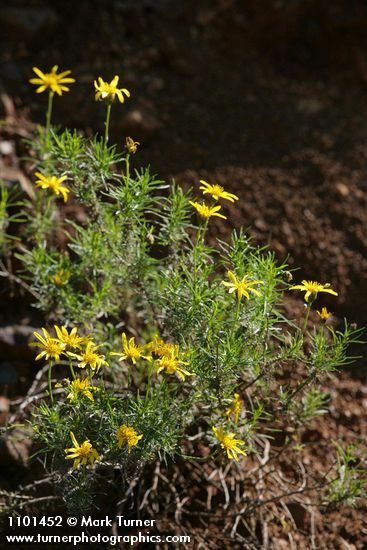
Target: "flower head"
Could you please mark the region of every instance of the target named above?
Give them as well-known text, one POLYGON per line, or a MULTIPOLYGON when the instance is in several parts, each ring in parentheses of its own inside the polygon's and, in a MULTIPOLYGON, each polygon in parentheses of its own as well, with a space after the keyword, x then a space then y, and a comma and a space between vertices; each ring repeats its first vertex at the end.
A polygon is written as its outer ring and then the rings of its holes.
POLYGON ((127 443, 128 447, 128 451, 130 454, 132 447, 137 445, 139 441, 143 436, 142 434, 138 435, 134 428, 128 426, 124 424, 117 429, 116 434, 118 441, 118 447, 120 448, 127 443))
POLYGON ((130 97, 130 93, 127 89, 123 88, 119 89, 117 88, 119 77, 116 75, 110 83, 106 82, 100 77, 98 77, 98 82, 94 81, 95 90, 96 90, 95 96, 95 100, 106 101, 110 103, 114 101, 116 95, 121 103, 125 102, 124 101, 124 94, 128 97, 130 97))
POLYGON ((321 311, 317 310, 317 313, 319 317, 322 321, 326 322, 328 318, 332 315, 332 313, 328 311, 326 307, 322 307, 321 311))
POLYGON ((60 361, 60 355, 64 352, 66 345, 50 335, 45 328, 42 328, 43 336, 36 332, 33 333, 40 342, 41 343, 35 342, 29 345, 40 347, 44 349, 36 358, 36 361, 44 357, 47 360, 51 358, 60 361))
POLYGON ((184 369, 181 365, 187 365, 188 363, 180 360, 176 357, 176 353, 174 349, 169 355, 165 355, 158 359, 156 363, 158 367, 157 371, 158 373, 163 370, 168 374, 177 374, 181 380, 185 380, 185 376, 194 376, 193 374, 184 369))
POLYGON ((233 202, 239 198, 235 195, 225 191, 223 187, 217 184, 210 184, 204 181, 205 180, 200 180, 200 182, 203 185, 199 187, 203 192, 203 194, 210 194, 215 200, 224 199, 233 202))
POLYGON ((102 365, 108 366, 108 364, 105 360, 103 355, 99 354, 97 351, 100 346, 95 345, 92 341, 88 341, 84 350, 80 351, 78 354, 70 352, 68 352, 68 355, 75 358, 79 361, 78 366, 80 368, 84 368, 88 365, 93 371, 98 372, 102 365))
POLYGON ((56 65, 52 68, 50 73, 44 73, 39 69, 37 67, 33 67, 33 70, 38 77, 39 78, 32 78, 28 81, 31 83, 39 86, 36 91, 36 93, 41 93, 48 89, 49 89, 53 92, 56 92, 60 97, 64 91, 65 92, 69 91, 69 88, 64 85, 75 82, 75 79, 68 77, 67 76, 72 72, 69 70, 57 74, 58 66, 56 65))
POLYGON ((79 398, 84 396, 88 398, 89 400, 94 401, 94 398, 92 392, 94 388, 90 383, 88 378, 83 379, 77 378, 71 382, 70 387, 70 391, 66 397, 72 402, 77 401, 79 398))
POLYGON ((206 220, 214 216, 219 217, 224 219, 228 219, 223 215, 218 213, 222 206, 218 206, 210 207, 204 203, 201 204, 196 202, 190 201, 189 200, 189 204, 190 204, 196 209, 198 214, 202 219, 206 220))
POLYGON ((65 344, 68 349, 80 349, 85 342, 85 338, 77 334, 77 327, 74 327, 69 333, 66 327, 59 327, 55 325, 54 327, 57 335, 57 339, 61 342, 65 344))
POLYGON ((240 398, 239 394, 235 392, 232 402, 230 406, 226 411, 225 413, 228 419, 232 416, 233 416, 236 423, 238 422, 239 413, 241 412, 243 406, 243 402, 240 398))
POLYGON ((338 296, 338 293, 331 289, 329 283, 324 284, 324 285, 317 282, 313 281, 302 280, 300 285, 297 285, 290 287, 290 290, 301 290, 305 292, 304 298, 306 302, 312 302, 316 299, 319 292, 323 292, 338 296))
POLYGON ((132 361, 133 364, 136 364, 136 361, 141 358, 148 359, 145 355, 143 355, 144 351, 144 347, 135 344, 135 338, 133 337, 128 341, 125 333, 122 333, 121 338, 122 342, 122 346, 123 352, 112 352, 109 354, 113 355, 120 356, 119 362, 126 359, 132 361))
POLYGON ((157 335, 152 341, 145 345, 145 349, 146 349, 155 355, 161 358, 165 356, 170 356, 173 354, 178 355, 179 351, 179 346, 172 343, 166 342, 157 335))
POLYGON ((93 466, 94 461, 100 459, 99 455, 87 438, 80 446, 78 443, 73 432, 70 432, 70 436, 74 447, 68 448, 65 449, 65 453, 69 455, 64 457, 67 460, 71 459, 75 459, 73 465, 73 469, 76 469, 81 462, 85 466, 88 462, 93 466))
POLYGON ((140 142, 135 141, 130 137, 126 137, 126 147, 129 153, 131 154, 135 154, 139 144, 140 146, 140 142))
POLYGON ((49 280, 57 286, 59 287, 63 286, 67 284, 71 275, 71 273, 63 268, 61 268, 53 275, 49 276, 49 280))
POLYGON ((227 275, 231 280, 231 282, 223 281, 221 283, 229 288, 229 293, 237 292, 237 298, 239 302, 244 295, 248 300, 250 297, 250 291, 259 297, 260 293, 257 289, 251 288, 255 285, 259 284, 263 284, 263 281, 255 280, 249 280, 246 274, 241 280, 237 278, 233 272, 229 271, 228 270, 227 275))
POLYGON ((36 182, 36 186, 44 189, 48 189, 48 188, 52 189, 57 196, 61 194, 63 197, 65 203, 68 198, 68 194, 70 191, 68 188, 62 185, 62 182, 67 179, 67 176, 63 176, 59 178, 55 176, 46 176, 39 172, 34 173, 38 179, 39 178, 36 182))
POLYGON ((245 445, 245 442, 239 439, 235 439, 235 434, 231 433, 225 433, 222 427, 217 428, 213 426, 212 429, 214 434, 221 446, 226 452, 229 459, 238 460, 238 454, 247 455, 247 453, 242 449, 238 446, 245 445))

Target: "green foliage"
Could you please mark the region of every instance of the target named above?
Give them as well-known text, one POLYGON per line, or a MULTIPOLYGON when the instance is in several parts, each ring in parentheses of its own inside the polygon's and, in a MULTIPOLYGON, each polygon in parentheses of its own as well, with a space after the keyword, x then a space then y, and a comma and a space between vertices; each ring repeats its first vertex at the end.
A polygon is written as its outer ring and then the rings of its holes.
POLYGON ((10 223, 11 224, 24 222, 24 214, 18 210, 25 204, 18 199, 18 194, 16 191, 8 189, 3 181, 0 180, 0 256, 4 256, 9 253, 16 239, 9 230, 10 223))
POLYGON ((330 479, 330 483, 326 492, 326 503, 332 506, 343 503, 352 506, 356 506, 360 498, 366 496, 367 478, 362 476, 366 472, 362 466, 358 451, 358 445, 350 444, 344 449, 340 444, 336 443, 337 456, 336 463, 336 476, 330 479))
MULTIPOLYGON (((49 364, 48 401, 33 406, 31 425, 50 469, 63 474, 64 496, 72 512, 90 509, 100 468, 121 468, 126 480, 142 464, 158 455, 163 459, 185 453, 186 430, 203 430, 203 443, 209 447, 207 460, 233 458, 232 451, 260 454, 259 438, 271 439, 280 426, 292 425, 295 431, 302 429, 312 418, 327 413, 328 398, 317 386, 324 375, 349 362, 348 345, 360 341, 360 331, 346 324, 340 331, 319 323, 307 334, 306 327, 311 304, 307 308, 305 320, 290 321, 282 311, 282 299, 290 278, 286 263, 279 264, 274 254, 254 246, 243 230, 233 232, 229 243, 208 241, 209 217, 194 225, 189 193, 175 184, 168 186, 145 170, 131 170, 131 154, 96 137, 89 140, 74 131, 52 131, 45 137, 41 132, 32 145, 39 159, 37 169, 48 176, 65 176, 72 200, 66 206, 52 189, 37 189, 35 201, 26 204, 22 213, 12 218, 7 212, 12 201, 3 186, 0 197, 1 226, 5 229, 11 221, 26 219, 16 257, 23 263, 21 272, 48 324, 68 328, 66 342, 58 332, 42 333, 37 342, 49 364), (71 434, 85 451, 90 444, 99 456, 92 468, 87 450, 84 463, 74 465, 64 458, 74 445, 71 434), (134 430, 129 440, 118 439, 121 426, 134 430), (214 439, 212 428, 223 429, 225 439, 214 439), (72 328, 78 329, 79 342, 70 342, 72 328), (238 292, 241 285, 249 291, 242 296, 238 292), (286 373, 290 373, 281 384, 278 380, 286 373), (135 342, 124 334, 134 335, 135 342)), ((352 449, 338 454, 339 480, 330 484, 329 501, 334 502, 356 498, 361 487, 352 466, 352 449)))

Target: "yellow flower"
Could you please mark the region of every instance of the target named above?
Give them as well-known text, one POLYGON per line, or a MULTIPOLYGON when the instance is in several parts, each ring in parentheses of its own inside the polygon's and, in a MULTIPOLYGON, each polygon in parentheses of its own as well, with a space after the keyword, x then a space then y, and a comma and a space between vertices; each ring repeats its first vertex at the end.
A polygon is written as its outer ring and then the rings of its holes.
POLYGON ((43 336, 36 332, 33 333, 40 342, 31 343, 30 345, 40 347, 44 350, 35 358, 38 360, 44 357, 47 361, 50 358, 59 361, 61 353, 63 353, 65 349, 66 345, 50 335, 45 328, 42 328, 43 336))
POLYGON ((320 318, 322 321, 326 321, 332 314, 332 313, 328 311, 326 307, 324 307, 320 310, 322 311, 317 310, 317 313, 320 318))
POLYGON ((145 345, 145 349, 146 349, 155 355, 159 357, 170 356, 173 352, 177 356, 179 352, 179 346, 171 343, 166 342, 157 335, 153 340, 153 341, 145 345))
POLYGON ((136 153, 138 146, 139 144, 140 146, 140 142, 135 141, 130 137, 126 137, 126 147, 129 153, 134 154, 136 153))
POLYGON ((222 285, 229 287, 229 293, 237 292, 237 298, 239 302, 244 295, 248 300, 250 297, 250 292, 251 292, 258 296, 260 295, 260 292, 251 286, 258 284, 263 284, 263 281, 255 280, 252 281, 248 280, 248 275, 245 275, 241 280, 236 278, 235 274, 229 270, 226 275, 230 278, 232 282, 222 281, 222 285))
POLYGON ((242 449, 238 446, 245 445, 244 441, 239 439, 235 439, 235 434, 231 433, 225 433, 222 427, 217 428, 213 426, 212 429, 214 434, 221 446, 226 452, 229 459, 238 460, 238 454, 241 454, 247 457, 247 453, 242 449))
POLYGON ((124 424, 117 429, 116 434, 118 441, 118 447, 120 448, 127 443, 128 447, 128 451, 130 454, 132 447, 137 445, 139 441, 143 436, 142 434, 138 435, 134 428, 128 426, 124 424))
POLYGON ((50 73, 44 73, 39 69, 37 67, 33 67, 33 70, 39 78, 33 78, 28 81, 31 83, 39 86, 36 91, 36 93, 41 93, 48 89, 49 89, 53 92, 56 92, 60 97, 65 90, 66 93, 70 89, 64 85, 75 82, 75 79, 69 77, 65 78, 71 73, 70 69, 61 73, 57 74, 58 66, 56 65, 52 68, 50 73))
POLYGON ((72 274, 68 271, 62 268, 61 268, 53 275, 49 276, 49 280, 57 286, 61 287, 67 284, 71 275, 72 274))
POLYGON ((302 280, 300 285, 297 285, 290 287, 290 290, 301 290, 306 292, 304 298, 307 303, 311 297, 310 303, 316 299, 319 292, 323 292, 338 296, 338 293, 331 289, 329 283, 324 284, 324 285, 317 282, 313 281, 302 280))
POLYGON ((236 424, 238 421, 239 413, 240 413, 243 406, 243 402, 240 398, 239 394, 235 392, 233 400, 230 406, 226 411, 226 416, 227 416, 229 420, 231 416, 235 416, 234 417, 236 424))
POLYGON ((79 361, 78 366, 80 368, 84 368, 88 366, 94 371, 98 372, 102 365, 108 366, 108 364, 105 360, 103 355, 97 353, 97 349, 102 346, 96 346, 92 341, 88 341, 85 349, 78 354, 76 354, 68 351, 68 355, 75 358, 79 361))
POLYGON ((148 359, 147 357, 143 355, 144 348, 143 346, 139 346, 135 344, 135 337, 130 338, 129 343, 127 340, 126 334, 122 333, 121 337, 122 341, 122 347, 123 351, 122 353, 118 352, 110 352, 111 355, 121 356, 120 357, 119 361, 126 360, 124 359, 131 360, 133 364, 136 364, 136 361, 141 358, 148 359))
POLYGON ((73 465, 73 469, 76 469, 81 462, 84 466, 89 462, 92 466, 95 460, 99 460, 99 455, 96 450, 92 446, 88 439, 80 445, 78 443, 73 432, 70 432, 70 436, 74 447, 64 449, 65 454, 71 453, 67 456, 65 456, 65 460, 75 459, 73 465))
POLYGON ((185 370, 181 365, 186 365, 189 363, 177 359, 175 351, 172 351, 170 355, 166 355, 157 360, 158 369, 157 370, 158 373, 163 370, 168 374, 177 374, 180 379, 185 380, 185 376, 193 376, 195 375, 185 370))
POLYGON ((80 349, 85 342, 85 337, 79 336, 77 333, 77 327, 75 327, 68 333, 67 327, 59 327, 55 325, 54 327, 59 341, 65 344, 66 347, 70 349, 80 349))
POLYGON ((71 382, 70 387, 70 392, 66 397, 72 402, 77 401, 80 396, 84 396, 94 402, 94 398, 92 392, 94 389, 89 382, 88 378, 83 379, 77 378, 71 382))
POLYGON ((226 217, 221 214, 217 213, 221 208, 221 206, 218 206, 210 207, 204 203, 201 204, 196 202, 190 201, 189 200, 189 204, 190 204, 196 209, 198 214, 202 219, 206 220, 210 218, 211 217, 216 216, 224 219, 228 219, 226 217))
POLYGON ((233 202, 240 199, 235 195, 225 191, 223 187, 217 184, 210 184, 201 179, 200 181, 203 185, 199 187, 203 192, 204 195, 208 193, 216 200, 219 200, 220 198, 225 199, 231 202, 233 202))
POLYGON ((68 194, 70 191, 66 186, 61 185, 63 181, 67 179, 67 176, 63 176, 59 178, 55 176, 46 176, 39 172, 36 172, 35 175, 39 178, 36 182, 36 186, 44 189, 51 188, 57 196, 61 194, 63 197, 65 203, 68 198, 68 194))
POLYGON ((127 89, 123 88, 119 89, 117 88, 119 77, 116 75, 110 83, 105 82, 100 76, 98 79, 98 83, 94 80, 94 85, 96 90, 95 99, 97 102, 98 100, 102 101, 104 100, 111 103, 114 101, 116 95, 121 103, 125 102, 124 101, 124 94, 128 97, 130 97, 130 93, 127 89))

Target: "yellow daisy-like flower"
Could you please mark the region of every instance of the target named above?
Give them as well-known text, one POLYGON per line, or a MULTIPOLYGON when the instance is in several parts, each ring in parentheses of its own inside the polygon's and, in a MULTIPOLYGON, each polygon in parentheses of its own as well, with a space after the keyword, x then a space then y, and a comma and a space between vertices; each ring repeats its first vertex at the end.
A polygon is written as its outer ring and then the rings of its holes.
POLYGON ((71 382, 70 387, 70 391, 66 397, 72 402, 77 401, 79 398, 84 396, 88 398, 89 400, 94 401, 94 398, 92 392, 94 389, 90 383, 88 378, 83 379, 77 378, 71 382))
POLYGON ((176 356, 176 352, 172 351, 170 355, 166 355, 157 360, 156 363, 158 367, 157 371, 158 373, 164 370, 168 374, 177 374, 180 379, 184 381, 186 376, 194 376, 194 374, 187 371, 180 365, 187 365, 188 363, 178 359, 176 356))
POLYGON ((135 429, 124 424, 117 429, 116 434, 118 440, 117 444, 119 448, 126 444, 128 445, 128 451, 130 454, 132 447, 137 445, 139 441, 143 436, 142 434, 138 435, 135 429))
POLYGON ((79 361, 78 366, 80 368, 90 367, 93 371, 98 372, 103 365, 108 366, 108 364, 105 360, 103 355, 99 354, 97 351, 100 346, 95 345, 92 341, 88 341, 85 349, 78 354, 70 352, 68 352, 68 355, 75 358, 79 361))
POLYGON ((70 278, 71 274, 70 272, 62 268, 61 268, 53 275, 49 276, 49 280, 57 286, 59 287, 63 286, 67 284, 70 278))
POLYGON ((145 349, 146 349, 150 352, 159 357, 170 356, 173 352, 177 356, 179 353, 179 346, 165 341, 157 335, 152 341, 145 345, 145 349))
POLYGON ((326 307, 324 307, 320 310, 322 311, 317 310, 317 313, 319 317, 322 321, 326 321, 332 314, 332 313, 328 311, 326 307))
POLYGON ((261 294, 257 289, 251 287, 258 284, 263 284, 263 281, 257 280, 249 280, 247 274, 241 280, 237 278, 233 272, 229 271, 228 270, 227 275, 231 280, 231 282, 223 281, 221 283, 229 288, 229 293, 237 292, 237 298, 239 302, 244 295, 248 300, 250 297, 250 292, 258 296, 261 294))
POLYGON ((225 191, 223 187, 217 184, 210 184, 204 181, 205 180, 200 180, 200 182, 203 185, 198 188, 203 191, 203 194, 210 194, 215 200, 224 199, 233 202, 240 199, 235 195, 225 191))
POLYGON ((122 332, 121 338, 122 342, 122 346, 123 352, 110 352, 111 355, 115 355, 120 357, 119 361, 126 360, 124 359, 131 360, 134 365, 136 362, 139 358, 148 359, 148 356, 143 355, 144 351, 144 347, 135 344, 135 337, 130 338, 129 343, 127 340, 126 334, 122 332))
POLYGON ((75 327, 68 333, 67 327, 59 327, 55 325, 54 327, 59 341, 65 344, 68 349, 80 349, 85 342, 85 338, 77 334, 77 327, 75 327))
POLYGON ((116 95, 122 104, 125 99, 123 94, 130 98, 130 93, 127 89, 123 88, 119 89, 117 87, 119 79, 119 76, 116 75, 110 83, 106 82, 100 77, 98 77, 98 82, 94 81, 95 90, 96 90, 95 96, 95 100, 106 101, 110 103, 114 101, 116 95))
POLYGON ((140 146, 140 142, 136 141, 135 141, 130 137, 126 137, 126 147, 129 153, 131 154, 135 154, 139 144, 140 146))
POLYGON ((89 462, 92 466, 94 464, 95 460, 99 460, 100 457, 97 451, 93 447, 89 440, 85 440, 80 446, 78 443, 73 432, 70 432, 70 436, 74 447, 67 448, 63 451, 69 456, 65 456, 65 460, 74 459, 73 469, 76 469, 80 463, 85 465, 89 462))
POLYGON ((323 292, 338 296, 338 293, 331 289, 329 283, 324 284, 324 285, 317 282, 313 281, 302 280, 300 285, 297 285, 290 287, 290 290, 300 290, 305 292, 304 298, 306 302, 312 302, 316 299, 319 292, 323 292))
POLYGON ((196 202, 190 201, 189 200, 189 204, 191 204, 196 210, 198 214, 202 219, 206 220, 214 216, 219 217, 224 219, 228 219, 223 215, 218 213, 222 206, 218 206, 210 207, 204 203, 201 204, 196 202))
POLYGON ((49 89, 53 92, 56 92, 60 97, 64 91, 65 92, 70 91, 70 90, 65 84, 75 83, 75 79, 67 76, 72 72, 69 70, 57 74, 58 66, 56 65, 52 68, 50 73, 43 73, 38 67, 33 67, 33 70, 38 77, 39 78, 32 78, 28 81, 31 83, 39 86, 36 91, 36 93, 41 93, 48 89, 49 89))
POLYGON ((232 416, 233 416, 236 423, 238 422, 239 415, 241 411, 243 406, 243 402, 240 398, 239 394, 238 393, 234 393, 234 397, 232 402, 230 406, 226 411, 225 413, 228 419, 232 416))
POLYGON ((62 185, 62 182, 66 180, 68 176, 63 176, 59 178, 55 176, 46 176, 39 172, 34 173, 38 179, 39 178, 36 182, 36 186, 45 189, 52 189, 57 196, 61 194, 65 202, 67 201, 70 190, 66 187, 62 185))
POLYGON ((243 454, 241 455, 247 456, 247 452, 239 447, 242 445, 246 445, 244 441, 239 439, 235 439, 235 434, 231 433, 225 433, 222 427, 217 428, 213 426, 212 429, 214 434, 221 446, 226 452, 229 459, 238 460, 238 454, 243 454))
POLYGON ((44 357, 47 360, 51 358, 60 361, 60 355, 64 352, 66 345, 50 335, 45 328, 42 328, 43 336, 36 332, 33 333, 40 342, 41 343, 35 342, 30 344, 31 346, 35 346, 43 348, 43 351, 37 355, 36 360, 38 360, 44 357))

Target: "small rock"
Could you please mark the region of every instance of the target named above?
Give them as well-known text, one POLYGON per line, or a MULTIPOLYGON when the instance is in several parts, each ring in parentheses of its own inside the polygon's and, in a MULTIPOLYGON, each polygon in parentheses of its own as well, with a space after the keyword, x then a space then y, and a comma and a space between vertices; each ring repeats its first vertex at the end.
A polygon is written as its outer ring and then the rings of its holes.
POLYGON ((4 141, 0 141, 0 154, 6 156, 10 155, 14 153, 14 142, 5 140, 4 141))
POLYGON ((264 220, 260 218, 258 218, 254 220, 254 223, 255 227, 261 231, 265 231, 269 228, 268 227, 264 220))
POLYGON ((346 184, 342 182, 339 182, 335 184, 335 186, 336 190, 340 196, 345 197, 349 196, 350 192, 349 188, 346 184))

